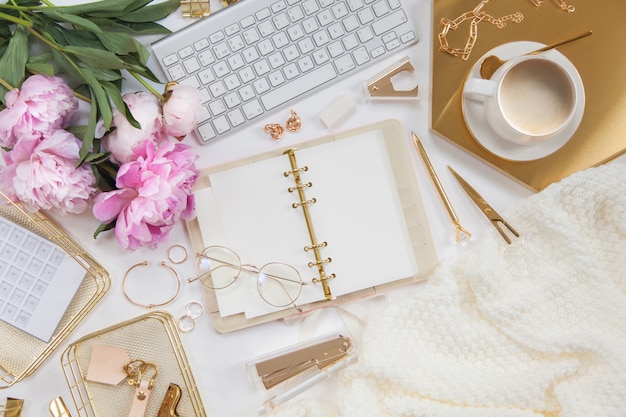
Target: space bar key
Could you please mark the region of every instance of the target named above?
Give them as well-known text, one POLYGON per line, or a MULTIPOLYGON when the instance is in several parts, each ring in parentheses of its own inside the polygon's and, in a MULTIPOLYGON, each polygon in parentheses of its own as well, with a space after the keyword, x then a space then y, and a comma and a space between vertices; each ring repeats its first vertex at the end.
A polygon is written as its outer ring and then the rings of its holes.
POLYGON ((329 63, 314 70, 291 82, 284 84, 279 87, 274 89, 261 97, 263 104, 268 111, 298 96, 335 78, 337 74, 332 64, 329 63))

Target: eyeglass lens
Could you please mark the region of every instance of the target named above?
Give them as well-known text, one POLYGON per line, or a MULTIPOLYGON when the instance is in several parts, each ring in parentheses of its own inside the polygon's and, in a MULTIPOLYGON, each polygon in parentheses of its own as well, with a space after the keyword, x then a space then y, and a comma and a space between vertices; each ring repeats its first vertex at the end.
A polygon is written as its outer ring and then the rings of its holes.
POLYGON ((283 307, 294 304, 301 292, 304 284, 299 273, 294 267, 281 263, 269 263, 260 268, 248 265, 243 265, 238 255, 230 249, 219 246, 213 246, 204 249, 197 259, 197 272, 203 285, 216 290, 226 288, 234 283, 243 270, 257 274, 257 289, 262 299, 267 303, 276 307, 283 307))

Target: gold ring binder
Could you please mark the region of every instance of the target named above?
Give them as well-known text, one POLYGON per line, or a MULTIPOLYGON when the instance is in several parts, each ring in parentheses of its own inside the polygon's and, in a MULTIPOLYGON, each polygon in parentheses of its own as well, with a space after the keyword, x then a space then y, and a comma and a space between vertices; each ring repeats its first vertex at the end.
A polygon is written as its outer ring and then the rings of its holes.
MULTIPOLYGON (((298 172, 303 172, 308 171, 308 166, 305 166, 298 168, 287 171, 284 172, 284 176, 287 177, 298 172)), ((295 152, 295 149, 294 150, 295 152)))
POLYGON ((300 201, 291 205, 295 208, 299 206, 302 208, 311 242, 311 247, 315 256, 315 262, 310 262, 308 267, 317 267, 319 278, 315 278, 312 282, 316 283, 321 282, 323 289, 326 300, 334 300, 328 282, 328 278, 334 278, 334 274, 327 276, 324 268, 324 264, 330 262, 332 258, 323 259, 320 252, 320 248, 328 246, 325 241, 323 245, 318 243, 309 211, 308 205, 316 202, 315 198, 307 200, 305 193, 300 173, 309 169, 299 168, 298 166, 295 154, 295 149, 290 149, 284 152, 289 158, 291 167, 291 171, 287 171, 293 175, 295 183, 295 187, 289 187, 289 192, 297 190, 300 201))
POLYGON ((314 249, 315 248, 319 248, 328 246, 327 245, 327 241, 326 243, 325 241, 313 246, 305 246, 304 249, 307 252, 314 249))
POLYGON ((317 266, 325 263, 329 263, 333 261, 332 260, 331 258, 328 258, 326 259, 314 262, 309 262, 308 265, 310 267, 317 266))
MULTIPOLYGON (((312 199, 300 201, 300 202, 293 203, 291 207, 296 208, 300 206, 307 206, 307 205, 316 203, 317 199, 313 198, 312 199)), ((299 187, 300 189, 303 187, 299 187)))
POLYGON ((308 188, 312 187, 312 182, 307 182, 309 183, 300 184, 293 187, 291 187, 287 190, 290 192, 292 192, 298 189, 304 188, 308 188))

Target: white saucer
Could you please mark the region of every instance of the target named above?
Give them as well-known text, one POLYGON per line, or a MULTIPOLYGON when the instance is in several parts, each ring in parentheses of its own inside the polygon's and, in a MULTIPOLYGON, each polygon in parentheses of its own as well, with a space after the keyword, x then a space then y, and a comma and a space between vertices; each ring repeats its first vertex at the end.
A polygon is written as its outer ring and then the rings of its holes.
MULTIPOLYGON (((475 139, 484 149, 501 158, 512 161, 531 161, 545 157, 555 152, 567 143, 579 127, 584 112, 585 102, 585 95, 582 80, 577 70, 570 60, 558 51, 554 49, 543 53, 544 55, 556 60, 574 75, 574 86, 578 97, 577 106, 571 123, 560 133, 546 141, 532 145, 523 145, 510 142, 502 138, 489 126, 484 117, 482 108, 484 104, 478 101, 469 99, 462 95, 462 110, 465 121, 471 133, 475 139)), ((489 55, 495 55, 505 60, 533 51, 544 46, 544 44, 528 41, 520 41, 504 44, 494 48, 481 57, 472 68, 467 77, 479 78, 480 65, 485 57, 489 55)))

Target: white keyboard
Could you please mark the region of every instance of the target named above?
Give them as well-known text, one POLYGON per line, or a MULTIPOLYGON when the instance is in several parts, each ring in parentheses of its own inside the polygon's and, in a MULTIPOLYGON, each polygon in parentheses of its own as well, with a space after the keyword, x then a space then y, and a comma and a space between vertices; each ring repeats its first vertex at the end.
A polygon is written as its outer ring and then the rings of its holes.
POLYGON ((50 340, 76 292, 86 274, 85 270, 59 247, 48 240, 0 216, 0 320, 46 342, 50 340))
POLYGON ((195 85, 203 95, 203 115, 197 130, 198 136, 203 144, 235 132, 248 122, 269 112, 284 107, 293 100, 317 89, 353 75, 358 69, 382 59, 401 48, 417 41, 416 31, 408 12, 399 0, 242 0, 154 43, 153 52, 169 80, 195 85))

